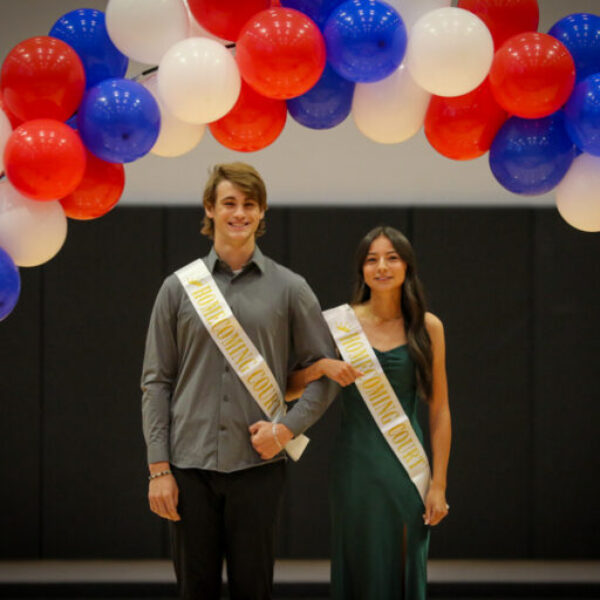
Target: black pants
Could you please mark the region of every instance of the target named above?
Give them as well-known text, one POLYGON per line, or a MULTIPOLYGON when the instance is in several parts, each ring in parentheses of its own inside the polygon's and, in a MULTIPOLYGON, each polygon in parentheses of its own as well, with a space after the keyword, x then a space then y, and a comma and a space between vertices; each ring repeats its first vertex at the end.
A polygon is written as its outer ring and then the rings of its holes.
POLYGON ((284 485, 285 461, 277 462, 228 474, 196 469, 172 469, 179 488, 178 510, 182 521, 171 523, 173 559, 181 596, 184 600, 216 600, 220 598, 223 558, 226 559, 228 584, 232 600, 270 600, 272 592, 275 536, 284 485))

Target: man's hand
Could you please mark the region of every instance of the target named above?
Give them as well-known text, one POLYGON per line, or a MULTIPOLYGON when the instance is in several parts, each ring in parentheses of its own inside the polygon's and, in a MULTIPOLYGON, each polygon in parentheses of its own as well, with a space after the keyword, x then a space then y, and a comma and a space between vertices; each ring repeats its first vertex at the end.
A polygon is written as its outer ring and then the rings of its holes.
MULTIPOLYGON (((177 510, 178 498, 179 490, 175 479, 173 475, 168 474, 149 480, 149 490, 148 494, 149 504, 151 511, 163 518, 175 521, 181 520, 177 510)), ((170 468, 169 463, 155 463, 150 466, 150 473, 163 471, 170 468)))
POLYGON ((251 442, 256 452, 265 460, 272 458, 279 453, 282 449, 293 437, 293 433, 284 425, 279 423, 275 424, 265 421, 259 421, 249 426, 249 431, 251 435, 251 442))

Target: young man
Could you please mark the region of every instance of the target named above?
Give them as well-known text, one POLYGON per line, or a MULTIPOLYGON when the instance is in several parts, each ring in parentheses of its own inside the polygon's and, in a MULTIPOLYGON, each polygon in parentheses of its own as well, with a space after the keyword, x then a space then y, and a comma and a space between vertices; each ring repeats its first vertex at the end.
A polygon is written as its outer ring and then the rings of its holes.
POLYGON ((142 412, 150 474, 149 499, 151 511, 171 521, 174 565, 183 599, 219 599, 223 557, 226 561, 231 598, 271 599, 276 521, 283 491, 285 458, 282 448, 316 421, 328 407, 336 391, 333 383, 325 378, 311 383, 294 407, 271 422, 259 405, 266 383, 258 385, 259 376, 242 374, 244 367, 257 361, 232 362, 232 356, 242 356, 231 336, 240 341, 244 331, 271 370, 278 388, 284 392, 290 360, 303 367, 325 356, 335 357, 335 351, 317 300, 304 279, 263 255, 254 240, 264 231, 264 217, 267 207, 265 186, 259 174, 249 165, 234 163, 215 166, 204 191, 204 233, 215 241, 207 257, 169 276, 158 293, 148 331, 142 379, 142 412), (210 303, 204 299, 216 297, 198 277, 180 275, 189 267, 194 271, 199 262, 212 278, 223 300, 210 303), (226 302, 243 331, 223 338, 222 331, 235 331, 234 326, 216 326, 212 316, 227 313, 226 302), (204 306, 205 324, 197 310, 196 301, 204 306))

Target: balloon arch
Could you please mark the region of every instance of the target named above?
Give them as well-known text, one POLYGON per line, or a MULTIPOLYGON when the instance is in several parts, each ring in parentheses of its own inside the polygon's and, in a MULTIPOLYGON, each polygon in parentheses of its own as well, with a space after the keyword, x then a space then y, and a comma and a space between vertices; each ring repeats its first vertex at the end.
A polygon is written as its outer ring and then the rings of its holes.
POLYGON ((61 16, 47 34, 22 41, 9 52, 0 73, 0 170, 6 174, 0 182, 0 321, 13 310, 20 292, 19 266, 37 266, 51 259, 65 242, 68 218, 86 220, 102 216, 118 202, 125 185, 123 165, 150 153, 171 158, 189 152, 200 142, 207 125, 217 141, 233 151, 252 152, 268 146, 280 135, 288 115, 307 128, 328 129, 344 121, 350 112, 360 132, 377 143, 397 144, 413 136, 422 126, 432 148, 453 160, 469 160, 489 152, 490 169, 501 186, 516 194, 539 195, 555 188, 558 211, 570 225, 586 232, 600 230, 600 15, 573 13, 554 24, 548 33, 538 33, 539 14, 538 0, 459 0, 457 8, 444 0, 109 0, 106 12, 82 8, 61 16), (159 67, 139 81, 125 79, 129 59, 159 67))

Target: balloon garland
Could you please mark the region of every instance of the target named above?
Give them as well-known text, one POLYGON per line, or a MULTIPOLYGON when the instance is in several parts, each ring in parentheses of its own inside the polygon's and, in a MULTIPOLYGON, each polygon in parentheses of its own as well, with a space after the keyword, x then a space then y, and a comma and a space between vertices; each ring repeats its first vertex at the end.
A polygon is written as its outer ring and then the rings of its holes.
POLYGON ((20 292, 19 266, 36 266, 54 257, 65 241, 68 219, 90 220, 102 216, 118 202, 125 185, 123 165, 149 153, 172 157, 191 151, 201 141, 207 124, 218 143, 240 152, 258 151, 272 143, 283 130, 288 115, 306 128, 334 128, 351 114, 359 130, 371 140, 387 144, 403 142, 423 127, 428 141, 438 153, 455 160, 470 160, 488 152, 491 171, 501 185, 515 194, 534 195, 556 189, 558 211, 567 223, 585 232, 600 230, 600 16, 586 13, 568 15, 545 33, 538 32, 539 9, 537 0, 461 0, 452 8, 449 0, 148 0, 109 0, 106 12, 82 8, 61 16, 46 34, 19 42, 5 58, 0 74, 0 196, 0 321, 12 312, 20 292), (129 59, 157 65, 158 72, 141 81, 124 79, 129 59))

